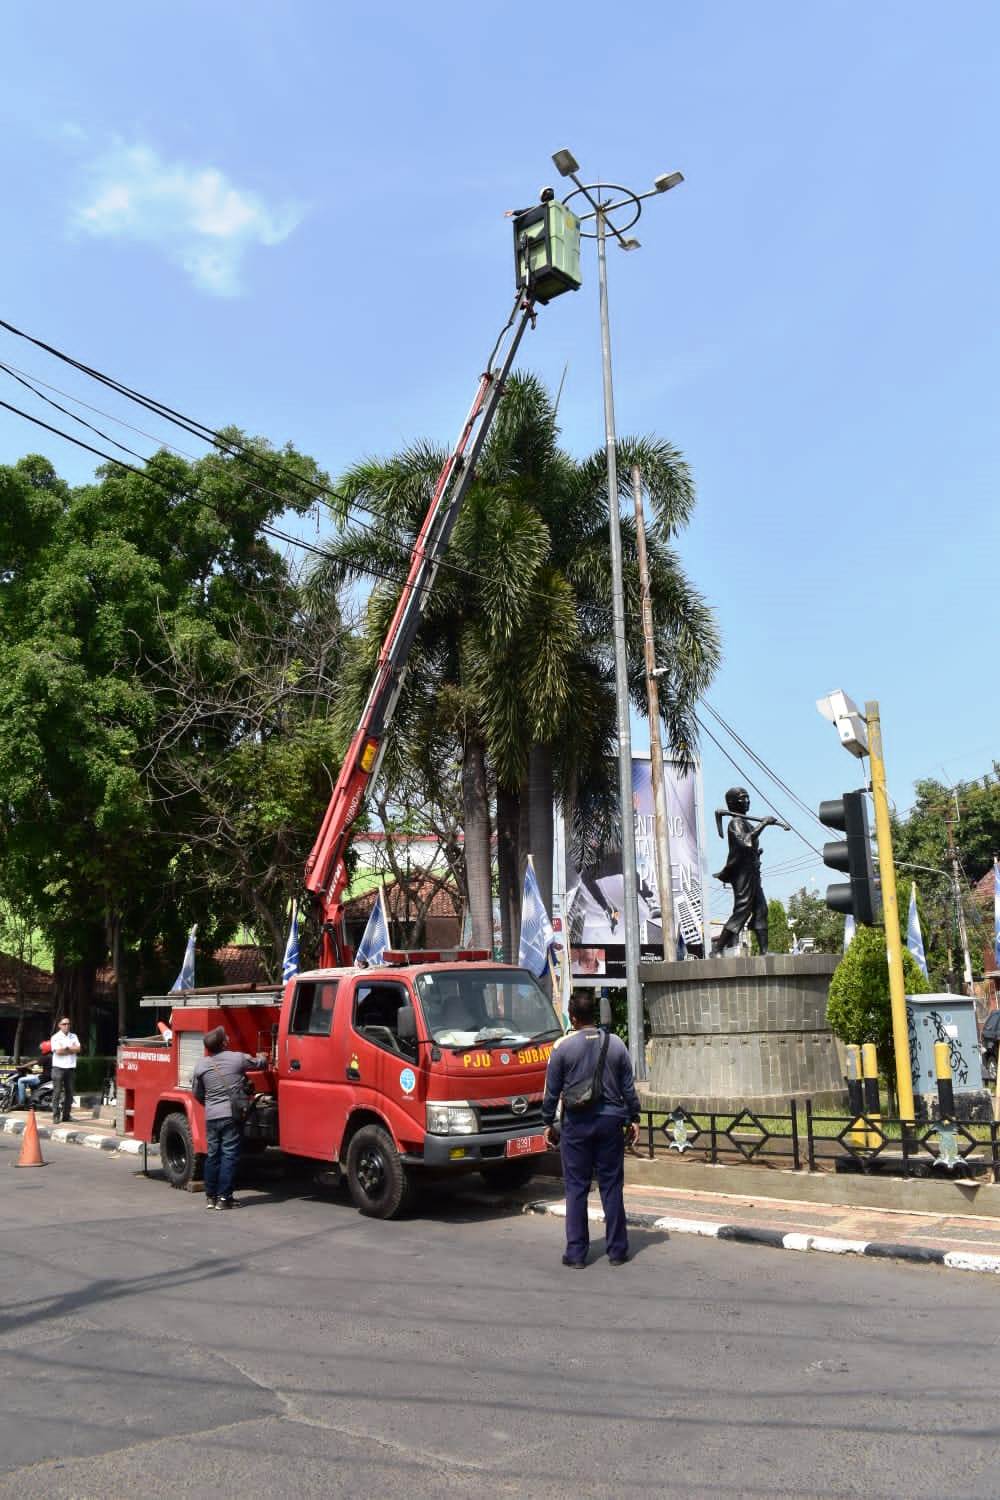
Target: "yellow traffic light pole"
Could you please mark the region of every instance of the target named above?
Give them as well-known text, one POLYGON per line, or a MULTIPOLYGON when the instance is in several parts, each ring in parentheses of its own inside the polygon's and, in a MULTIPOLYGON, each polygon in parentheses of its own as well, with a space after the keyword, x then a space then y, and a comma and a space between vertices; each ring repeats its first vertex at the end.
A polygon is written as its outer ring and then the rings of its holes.
POLYGON ((872 788, 879 859, 879 868, 888 959, 892 1028, 896 1070, 897 1093, 901 1120, 905 1126, 914 1122, 914 1106, 900 928, 884 760, 878 702, 872 701, 865 704, 872 788))

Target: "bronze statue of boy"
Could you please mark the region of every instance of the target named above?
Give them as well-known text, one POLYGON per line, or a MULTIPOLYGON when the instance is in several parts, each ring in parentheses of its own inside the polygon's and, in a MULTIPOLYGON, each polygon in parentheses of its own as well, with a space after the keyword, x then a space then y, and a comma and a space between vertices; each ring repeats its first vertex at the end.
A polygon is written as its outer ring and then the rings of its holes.
POLYGON ((726 794, 727 810, 717 810, 715 816, 718 835, 722 837, 722 819, 728 816, 728 860, 716 878, 732 886, 734 895, 733 911, 719 934, 712 940, 711 951, 715 958, 736 942, 743 928, 749 924, 758 941, 761 955, 768 953, 768 924, 767 901, 762 888, 758 842, 764 827, 775 826, 790 832, 789 826, 773 816, 757 819, 747 817, 750 801, 748 792, 742 787, 729 789, 726 794))

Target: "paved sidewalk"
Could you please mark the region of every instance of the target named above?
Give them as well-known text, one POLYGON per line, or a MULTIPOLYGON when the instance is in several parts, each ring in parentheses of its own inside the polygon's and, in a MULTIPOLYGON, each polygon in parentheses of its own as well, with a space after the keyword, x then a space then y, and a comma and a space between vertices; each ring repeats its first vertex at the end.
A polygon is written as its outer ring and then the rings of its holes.
MULTIPOLYGON (((50 1114, 45 1111, 35 1111, 40 1140, 79 1145, 108 1152, 139 1156, 142 1152, 142 1142, 119 1137, 113 1120, 94 1115, 94 1111, 86 1106, 75 1110, 70 1123, 53 1125, 50 1114)), ((0 1132, 20 1136, 24 1131, 29 1111, 22 1110, 0 1115, 0 1132)), ((159 1147, 152 1144, 148 1146, 148 1156, 158 1156, 159 1147)))
MULTIPOLYGON (((666 1188, 626 1188, 625 1198, 628 1221, 631 1226, 737 1241, 780 1249, 861 1255, 1000 1274, 1000 1224, 995 1218, 915 1213, 796 1202, 756 1196, 727 1195, 666 1188)), ((565 1208, 561 1194, 532 1193, 531 1211, 564 1216, 565 1208)), ((603 1223, 598 1195, 591 1196, 590 1218, 603 1223)))

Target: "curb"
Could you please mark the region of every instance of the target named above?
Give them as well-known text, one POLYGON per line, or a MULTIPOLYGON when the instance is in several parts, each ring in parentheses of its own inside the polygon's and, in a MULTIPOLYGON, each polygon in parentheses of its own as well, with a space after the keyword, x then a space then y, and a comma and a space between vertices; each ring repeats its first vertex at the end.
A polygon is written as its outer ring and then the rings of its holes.
MULTIPOLYGON (((626 1213, 626 1222, 630 1226, 705 1237, 778 1249, 819 1252, 898 1260, 919 1265, 934 1265, 950 1269, 1000 1275, 1000 1255, 988 1255, 964 1251, 948 1251, 929 1247, 874 1241, 851 1240, 822 1235, 667 1216, 632 1211, 626 1213)), ((539 1201, 525 1205, 525 1212, 565 1218, 565 1203, 539 1201)), ((603 1223, 604 1216, 600 1209, 589 1208, 589 1220, 603 1223)))
MULTIPOLYGON (((79 1145, 111 1154, 141 1155, 144 1142, 63 1126, 46 1126, 38 1125, 38 1133, 40 1140, 52 1140, 62 1143, 79 1145)), ((26 1115, 0 1115, 0 1133, 18 1136, 25 1130, 26 1115)), ((147 1148, 149 1155, 158 1155, 159 1147, 150 1143, 147 1148)))

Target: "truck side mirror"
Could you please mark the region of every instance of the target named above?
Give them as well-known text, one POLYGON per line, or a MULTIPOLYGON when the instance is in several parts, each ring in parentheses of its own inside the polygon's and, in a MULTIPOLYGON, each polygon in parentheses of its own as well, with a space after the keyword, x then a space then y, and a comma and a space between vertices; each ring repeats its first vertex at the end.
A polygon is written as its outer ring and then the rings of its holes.
POLYGON ((399 1008, 397 1015, 397 1035, 400 1043, 406 1043, 415 1044, 417 1040, 417 1034, 415 1010, 412 1005, 406 1005, 399 1008))

